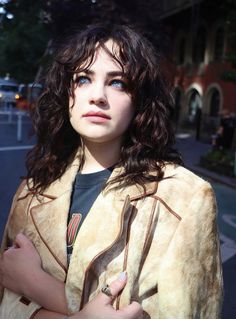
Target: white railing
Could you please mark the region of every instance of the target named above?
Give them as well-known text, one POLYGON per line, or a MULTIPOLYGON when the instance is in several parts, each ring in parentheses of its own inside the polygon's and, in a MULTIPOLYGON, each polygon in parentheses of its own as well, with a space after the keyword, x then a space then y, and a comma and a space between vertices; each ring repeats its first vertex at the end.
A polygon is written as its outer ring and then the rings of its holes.
POLYGON ((19 143, 20 142, 22 141, 22 118, 23 116, 27 116, 28 118, 28 113, 24 111, 18 110, 13 110, 12 107, 9 107, 9 109, 1 110, 0 111, 0 115, 4 115, 8 116, 8 120, 7 123, 12 124, 13 122, 13 116, 16 116, 17 118, 16 125, 17 123, 16 138, 19 143))

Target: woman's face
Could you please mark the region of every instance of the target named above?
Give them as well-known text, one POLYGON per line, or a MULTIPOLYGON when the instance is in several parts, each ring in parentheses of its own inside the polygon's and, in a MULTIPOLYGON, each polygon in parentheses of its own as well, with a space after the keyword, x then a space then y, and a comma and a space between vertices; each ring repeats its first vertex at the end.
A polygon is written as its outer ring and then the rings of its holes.
MULTIPOLYGON (((75 131, 77 131, 84 142, 105 143, 118 143, 120 146, 122 137, 126 132, 134 114, 134 108, 132 104, 131 96, 127 90, 126 80, 119 64, 100 47, 95 54, 93 62, 86 71, 74 75, 74 80, 75 84, 74 93, 75 97, 73 106, 73 98, 70 99, 70 121, 75 131)), ((112 51, 113 42, 110 39, 106 44, 107 49, 112 51)))

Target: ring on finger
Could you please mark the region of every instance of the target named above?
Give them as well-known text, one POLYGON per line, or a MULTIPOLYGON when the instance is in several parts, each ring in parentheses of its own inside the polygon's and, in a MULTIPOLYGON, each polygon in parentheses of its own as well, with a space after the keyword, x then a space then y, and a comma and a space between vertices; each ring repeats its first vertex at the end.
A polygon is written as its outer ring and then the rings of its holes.
POLYGON ((110 288, 108 284, 106 284, 101 288, 101 292, 110 297, 114 298, 114 297, 111 292, 110 288))

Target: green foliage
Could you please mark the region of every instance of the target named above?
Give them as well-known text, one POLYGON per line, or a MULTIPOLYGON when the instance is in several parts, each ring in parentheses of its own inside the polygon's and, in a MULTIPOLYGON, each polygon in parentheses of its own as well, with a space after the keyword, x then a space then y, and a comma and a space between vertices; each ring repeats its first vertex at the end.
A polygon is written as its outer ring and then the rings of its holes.
POLYGON ((206 154, 201 157, 200 161, 200 165, 203 167, 220 174, 233 177, 234 175, 234 160, 233 155, 230 151, 223 149, 215 149, 210 151, 206 154))
POLYGON ((34 1, 30 0, 9 0, 5 5, 5 11, 13 14, 14 18, 10 20, 4 17, 0 26, 0 77, 10 72, 10 76, 21 82, 29 82, 33 81, 41 64, 48 60, 49 56, 45 56, 45 52, 47 45, 50 40, 60 40, 60 37, 64 35, 68 29, 81 28, 91 23, 100 22, 107 24, 107 25, 115 23, 126 24, 131 24, 141 31, 154 42, 154 45, 163 44, 165 40, 158 27, 156 17, 159 6, 159 2, 155 0, 146 1, 142 0, 54 0, 47 1, 41 0, 34 1), (153 30, 158 29, 158 36, 153 30))
POLYGON ((65 0, 52 0, 45 2, 43 9, 47 14, 49 26, 53 37, 60 37, 66 30, 76 28, 81 28, 86 25, 99 22, 107 25, 114 24, 129 24, 133 25, 148 36, 152 32, 152 38, 158 40, 154 31, 157 26, 157 20, 156 18, 160 3, 155 0, 144 1, 146 0, 65 0))
MULTIPOLYGON (((222 9, 225 17, 226 28, 227 32, 227 38, 229 49, 226 57, 228 61, 230 61, 233 67, 236 67, 236 2, 233 0, 224 0, 226 1, 222 1, 220 8, 222 9)), ((235 80, 234 75, 232 78, 232 75, 228 75, 228 78, 226 75, 226 80, 231 80, 235 82, 235 80)))
MULTIPOLYGON (((236 68, 236 0, 223 0, 225 1, 219 0, 212 1, 208 0, 211 5, 211 11, 215 13, 216 16, 219 20, 219 16, 224 22, 227 39, 226 38, 227 48, 225 60, 230 63, 233 68, 236 68)), ((221 77, 222 80, 236 83, 236 70, 234 71, 226 71, 222 72, 221 77)))
POLYGON ((0 63, 0 75, 3 76, 7 73, 10 73, 10 76, 21 82, 29 82, 33 81, 38 69, 42 55, 43 55, 49 36, 40 16, 41 11, 40 6, 40 1, 19 0, 15 1, 8 1, 6 5, 6 11, 11 13, 14 17, 10 20, 5 17, 3 19, 1 29, 0 63))
POLYGON ((228 81, 236 83, 236 72, 228 71, 224 71, 221 76, 221 79, 225 81, 228 81))

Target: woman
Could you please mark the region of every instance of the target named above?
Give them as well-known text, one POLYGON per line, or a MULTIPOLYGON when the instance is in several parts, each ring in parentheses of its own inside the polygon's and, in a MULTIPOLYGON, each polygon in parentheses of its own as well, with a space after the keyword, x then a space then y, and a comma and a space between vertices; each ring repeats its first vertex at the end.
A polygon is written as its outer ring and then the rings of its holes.
POLYGON ((1 264, 3 283, 5 289, 1 309, 13 309, 9 318, 18 318, 17 312, 22 314, 22 318, 63 318, 62 313, 75 314, 70 318, 80 318, 89 307, 90 318, 97 318, 92 304, 101 305, 101 297, 110 298, 108 303, 113 315, 102 314, 100 318, 139 318, 140 309, 134 300, 142 306, 144 318, 219 318, 222 299, 222 282, 218 235, 216 226, 215 199, 210 185, 183 167, 178 153, 173 149, 174 137, 170 122, 171 100, 169 92, 163 81, 158 60, 150 43, 144 38, 128 27, 120 26, 110 29, 100 26, 93 26, 80 33, 74 34, 59 51, 48 74, 45 91, 39 101, 35 114, 35 127, 38 140, 27 161, 28 175, 16 195, 6 228, 2 250, 14 242, 16 247, 4 252, 1 264), (128 273, 128 280, 116 289, 112 290, 118 273, 128 273), (131 303, 137 307, 127 313, 131 303), (123 314, 113 309, 124 309, 123 314), (21 231, 28 237, 17 235, 21 231))

